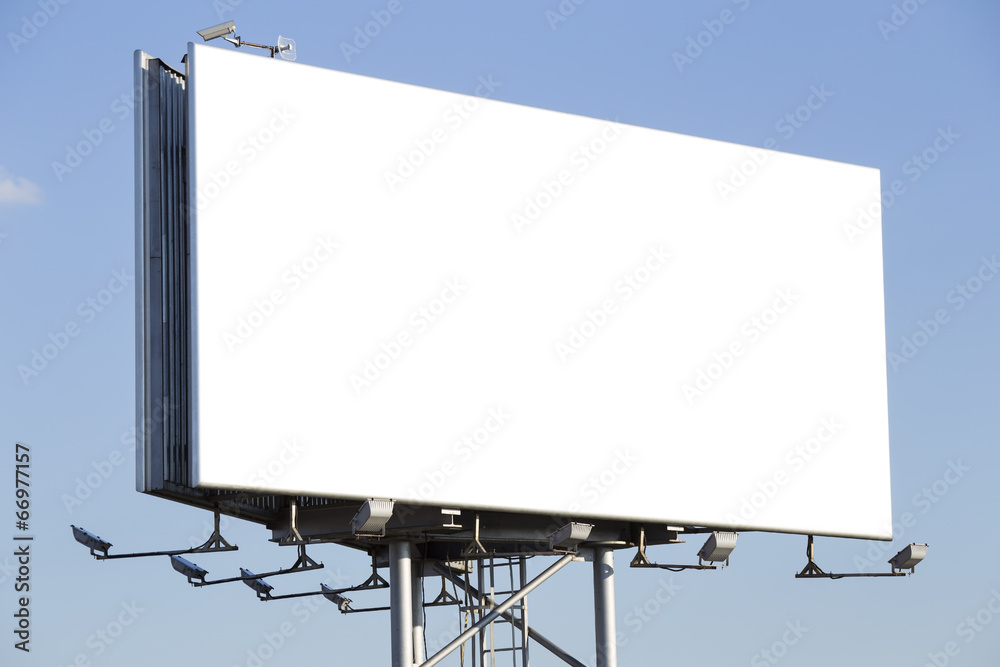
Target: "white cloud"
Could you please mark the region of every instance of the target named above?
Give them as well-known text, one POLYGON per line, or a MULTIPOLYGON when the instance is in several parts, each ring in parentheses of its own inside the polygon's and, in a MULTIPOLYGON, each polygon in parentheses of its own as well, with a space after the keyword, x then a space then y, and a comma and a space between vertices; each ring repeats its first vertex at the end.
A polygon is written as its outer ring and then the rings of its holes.
POLYGON ((37 204, 41 202, 42 190, 38 185, 22 177, 13 177, 0 165, 0 204, 14 203, 37 204))

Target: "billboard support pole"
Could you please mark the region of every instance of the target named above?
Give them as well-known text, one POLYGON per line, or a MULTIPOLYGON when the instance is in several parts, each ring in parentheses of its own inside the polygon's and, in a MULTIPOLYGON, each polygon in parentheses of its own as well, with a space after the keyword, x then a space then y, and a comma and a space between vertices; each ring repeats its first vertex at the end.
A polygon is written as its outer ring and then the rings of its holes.
POLYGON ((413 631, 412 574, 411 543, 407 541, 391 542, 389 548, 390 570, 390 605, 391 643, 391 667, 413 667, 414 662, 413 631))
POLYGON ((424 602, 422 572, 424 563, 413 560, 412 565, 411 581, 412 587, 411 597, 412 603, 412 644, 414 665, 419 665, 425 661, 424 642, 425 631, 423 610, 424 602))
POLYGON ((617 667, 617 658, 614 571, 614 552, 612 548, 598 545, 594 550, 594 603, 597 667, 617 667))

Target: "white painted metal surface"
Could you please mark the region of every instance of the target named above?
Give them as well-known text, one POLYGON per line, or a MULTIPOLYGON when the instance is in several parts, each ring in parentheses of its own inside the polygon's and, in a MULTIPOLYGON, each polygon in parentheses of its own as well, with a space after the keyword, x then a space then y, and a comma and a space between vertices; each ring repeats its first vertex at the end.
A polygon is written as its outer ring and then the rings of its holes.
POLYGON ((612 517, 662 523, 876 538, 891 536, 879 181, 877 170, 499 102, 489 79, 470 81, 466 96, 198 45, 189 48, 191 121, 195 483, 202 486, 550 513, 559 517, 612 517), (852 245, 842 225, 856 222, 859 206, 872 209, 871 228, 852 245))

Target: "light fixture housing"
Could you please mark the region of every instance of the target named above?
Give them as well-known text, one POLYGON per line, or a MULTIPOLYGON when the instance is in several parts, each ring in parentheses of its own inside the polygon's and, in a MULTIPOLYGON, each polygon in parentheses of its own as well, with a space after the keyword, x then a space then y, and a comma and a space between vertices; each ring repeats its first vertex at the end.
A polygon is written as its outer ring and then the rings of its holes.
POLYGON ((909 570, 912 572, 916 565, 922 561, 925 557, 927 552, 928 544, 913 543, 905 547, 888 561, 894 570, 909 570))
POLYGON ((385 528, 393 513, 394 501, 387 499, 368 499, 361 507, 351 522, 353 532, 357 536, 368 536, 381 537, 385 535, 385 528))
POLYGON ((279 54, 281 58, 287 61, 295 61, 297 57, 296 43, 294 39, 279 35, 276 47, 276 52, 279 54))
POLYGON ((208 571, 187 560, 177 555, 170 556, 172 567, 178 572, 187 577, 188 582, 196 585, 200 583, 203 584, 208 571))
POLYGON ((339 593, 333 589, 329 588, 326 584, 321 584, 322 595, 327 599, 337 605, 339 610, 343 613, 346 613, 352 601, 339 593))
POLYGON ((549 542, 550 550, 573 550, 581 543, 587 540, 594 526, 593 524, 575 522, 571 522, 563 526, 549 536, 549 542))
POLYGON ((220 24, 201 30, 197 31, 198 33, 206 42, 220 37, 224 37, 236 33, 235 22, 231 20, 224 23, 220 24))
POLYGON ((728 531, 713 531, 705 543, 698 552, 699 561, 716 562, 728 561, 730 555, 736 546, 737 540, 737 533, 728 531))
POLYGON ((113 545, 109 542, 103 540, 97 536, 82 528, 71 525, 74 537, 78 542, 90 549, 92 555, 98 556, 96 552, 102 552, 105 557, 108 551, 113 545))
POLYGON ((243 582, 257 593, 258 597, 266 598, 270 595, 270 591, 273 590, 273 586, 269 585, 262 578, 257 578, 255 574, 247 569, 241 567, 240 570, 243 582))

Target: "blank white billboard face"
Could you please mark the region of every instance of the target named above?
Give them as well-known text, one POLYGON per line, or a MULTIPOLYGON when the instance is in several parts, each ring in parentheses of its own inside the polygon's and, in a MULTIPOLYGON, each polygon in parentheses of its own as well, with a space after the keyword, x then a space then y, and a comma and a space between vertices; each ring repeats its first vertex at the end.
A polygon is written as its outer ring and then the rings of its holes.
POLYGON ((461 95, 195 45, 190 56, 194 350, 195 482, 201 486, 359 499, 375 497, 445 506, 626 519, 660 523, 874 538, 891 537, 882 268, 878 171, 489 100, 501 83, 484 74, 461 95))

